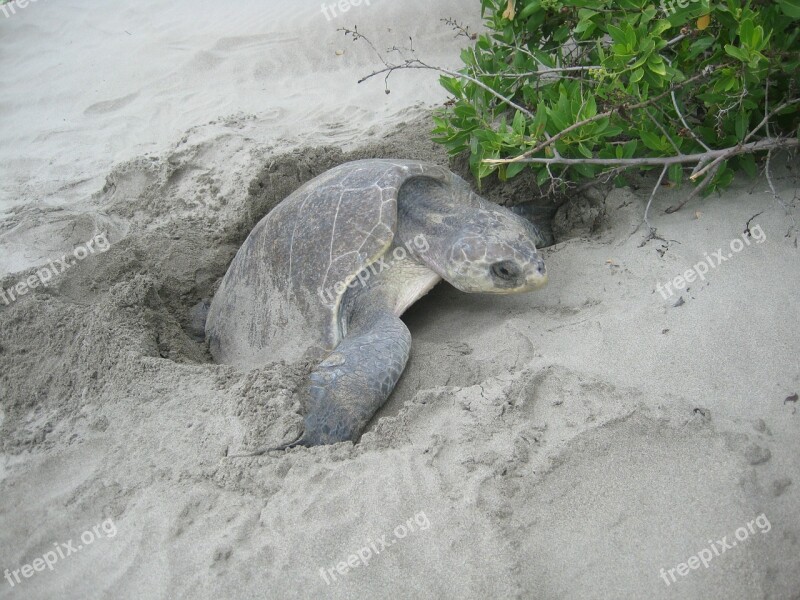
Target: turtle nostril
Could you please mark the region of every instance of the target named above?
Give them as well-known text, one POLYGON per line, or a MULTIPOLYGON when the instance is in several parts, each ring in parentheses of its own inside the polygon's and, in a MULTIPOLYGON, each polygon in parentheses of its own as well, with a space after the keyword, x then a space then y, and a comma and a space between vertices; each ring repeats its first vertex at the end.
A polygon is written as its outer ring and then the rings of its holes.
POLYGON ((499 261, 501 262, 494 263, 491 268, 491 272, 494 277, 505 281, 509 281, 518 277, 521 271, 517 265, 512 261, 499 261))
POLYGON ((541 275, 545 275, 546 269, 544 261, 540 258, 539 258, 536 263, 536 268, 537 272, 541 275))

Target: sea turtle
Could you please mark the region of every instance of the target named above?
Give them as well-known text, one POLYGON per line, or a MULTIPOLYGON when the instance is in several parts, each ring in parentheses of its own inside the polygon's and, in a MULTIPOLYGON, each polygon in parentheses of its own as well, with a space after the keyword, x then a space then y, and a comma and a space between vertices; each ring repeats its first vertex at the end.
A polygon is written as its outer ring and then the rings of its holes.
POLYGON ((257 224, 238 252, 213 299, 208 313, 206 332, 215 361, 249 370, 277 360, 309 359, 320 362, 309 378, 304 432, 299 439, 280 448, 298 445, 312 446, 356 439, 372 416, 386 401, 406 366, 411 346, 411 335, 399 316, 443 278, 463 292, 506 294, 531 291, 547 283, 545 266, 537 251, 538 233, 533 223, 476 195, 465 181, 445 168, 418 161, 373 159, 345 163, 309 181, 283 201, 257 224))

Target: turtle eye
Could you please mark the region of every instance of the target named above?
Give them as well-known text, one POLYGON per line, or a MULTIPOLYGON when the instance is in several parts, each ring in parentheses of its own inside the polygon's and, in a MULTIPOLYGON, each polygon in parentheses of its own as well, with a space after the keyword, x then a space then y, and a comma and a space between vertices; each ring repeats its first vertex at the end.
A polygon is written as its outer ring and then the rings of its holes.
POLYGON ((492 265, 490 270, 493 277, 502 281, 512 281, 519 277, 521 271, 517 264, 509 260, 496 262, 492 265))

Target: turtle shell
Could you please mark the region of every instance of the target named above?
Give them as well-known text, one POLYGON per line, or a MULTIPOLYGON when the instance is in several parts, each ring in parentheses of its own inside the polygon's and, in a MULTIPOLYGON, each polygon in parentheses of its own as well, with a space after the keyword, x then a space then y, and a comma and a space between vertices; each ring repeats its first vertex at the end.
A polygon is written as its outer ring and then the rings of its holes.
POLYGON ((413 161, 373 159, 346 163, 328 171, 305 184, 282 202, 258 223, 236 255, 211 304, 206 329, 212 355, 219 362, 249 369, 277 360, 293 361, 305 356, 320 359, 337 346, 341 337, 338 314, 344 292, 358 273, 383 255, 392 243, 397 227, 397 201, 399 189, 411 178, 423 176, 449 183, 454 175, 437 165, 413 161))

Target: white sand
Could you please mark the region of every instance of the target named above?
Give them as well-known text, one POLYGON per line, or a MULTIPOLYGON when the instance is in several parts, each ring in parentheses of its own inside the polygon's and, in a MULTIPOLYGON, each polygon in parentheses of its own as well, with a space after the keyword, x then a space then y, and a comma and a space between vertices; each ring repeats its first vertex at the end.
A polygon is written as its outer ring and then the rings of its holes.
MULTIPOLYGON (((380 78, 357 87, 354 81, 378 65, 366 48, 345 40, 334 28, 355 23, 386 47, 412 33, 421 57, 456 66, 459 44, 437 19, 455 15, 477 25, 480 11, 467 2, 378 1, 328 23, 317 3, 128 2, 99 7, 85 2, 40 0, 0 23, 3 182, 0 186, 0 286, 7 289, 53 258, 107 230, 112 249, 82 261, 41 289, 0 310, 0 569, 17 569, 103 522, 114 525, 85 547, 13 587, 0 578, 0 598, 798 598, 800 414, 785 398, 800 391, 800 268, 796 236, 764 181, 738 181, 731 190, 667 216, 662 211, 687 190, 662 191, 651 216, 667 243, 643 240, 639 226, 649 188, 613 191, 605 200, 578 199, 562 217, 562 242, 544 251, 552 283, 537 294, 499 299, 468 295, 440 285, 405 316, 415 342, 411 362, 398 388, 360 442, 239 460, 227 457, 290 438, 299 425, 301 365, 273 365, 247 375, 214 364, 186 332, 190 307, 210 293, 248 230, 269 208, 304 180, 346 158, 391 155, 445 161, 415 114, 445 97, 432 73, 399 73, 386 96, 380 78), (666 301, 654 290, 737 237, 754 214, 767 240, 749 245, 682 293, 666 301), (745 540, 668 586, 661 575, 763 515, 770 531, 755 525, 745 540), (397 542, 328 585, 320 574, 382 538, 397 542), (602 210, 593 231, 580 217, 602 210)), ((775 182, 787 202, 797 191, 789 172, 779 165, 775 182)))
MULTIPOLYGON (((365 43, 355 44, 336 29, 361 24, 360 31, 380 41, 379 48, 408 45, 408 35, 414 36, 414 47, 435 63, 457 66, 461 40, 438 20, 455 15, 468 24, 479 25, 479 9, 466 14, 459 0, 439 1, 434 11, 425 0, 406 1, 374 0, 328 21, 316 0, 219 2, 210 0, 165 2, 150 0, 131 2, 123 9, 119 3, 39 0, 7 19, 0 14, 0 56, 2 129, 0 133, 0 162, 3 166, 3 184, 0 188, 0 216, 34 198, 38 207, 74 207, 99 189, 113 164, 176 146, 188 130, 215 137, 214 152, 250 161, 250 152, 278 142, 283 150, 306 143, 353 143, 398 121, 413 107, 439 102, 447 96, 434 74, 398 73, 392 78, 392 94, 385 94, 382 76, 358 86, 357 80, 382 65, 365 43), (224 144, 232 135, 237 138, 233 148, 224 144), (202 127, 214 120, 219 127, 202 127)), ((28 233, 28 226, 0 239, 0 274, 28 266, 60 252, 56 246, 64 237, 28 233)))

